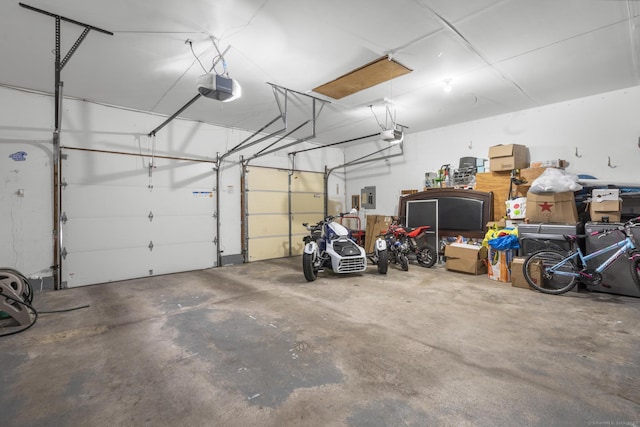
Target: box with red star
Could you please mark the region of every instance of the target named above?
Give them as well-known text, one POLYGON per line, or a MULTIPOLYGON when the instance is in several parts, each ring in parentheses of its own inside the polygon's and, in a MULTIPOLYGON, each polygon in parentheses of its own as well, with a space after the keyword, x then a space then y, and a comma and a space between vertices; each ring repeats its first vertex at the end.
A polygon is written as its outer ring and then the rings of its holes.
POLYGON ((578 219, 577 208, 573 192, 547 193, 535 193, 527 192, 527 217, 531 223, 546 223, 573 224, 577 223, 578 219))

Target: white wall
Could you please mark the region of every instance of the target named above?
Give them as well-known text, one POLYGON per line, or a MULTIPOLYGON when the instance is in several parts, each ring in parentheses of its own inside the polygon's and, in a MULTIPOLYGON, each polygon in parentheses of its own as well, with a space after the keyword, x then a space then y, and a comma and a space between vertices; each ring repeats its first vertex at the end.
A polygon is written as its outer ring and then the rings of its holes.
MULTIPOLYGON (((347 169, 347 195, 357 195, 364 186, 376 186, 377 194, 376 209, 362 212, 366 214, 397 215, 401 190, 410 189, 423 190, 425 172, 436 172, 444 164, 450 164, 453 169, 457 168, 461 157, 474 157, 487 158, 489 147, 498 144, 522 144, 528 146, 531 160, 563 159, 569 162, 568 171, 575 174, 585 174, 609 181, 640 184, 640 149, 639 145, 640 129, 640 86, 470 122, 409 135, 404 138, 404 156, 347 169), (613 167, 608 166, 609 157, 613 167), (576 148, 580 157, 575 156, 576 148)), ((345 151, 348 161, 378 149, 380 142, 350 148, 345 151)))
MULTIPOLYGON (((53 96, 0 87, 0 214, 0 266, 15 268, 25 274, 45 276, 53 262, 52 237, 52 139, 54 115, 53 96), (10 156, 21 151, 27 152, 24 162, 13 160, 10 156)), ((153 140, 148 134, 167 118, 162 116, 65 98, 63 102, 61 145, 68 147, 146 154, 140 161, 149 161, 153 140)), ((155 155, 213 160, 248 137, 250 133, 240 130, 213 126, 177 118, 158 132, 155 141, 155 155)), ((220 176, 221 222, 220 247, 226 256, 241 253, 240 225, 241 169, 239 161, 241 155, 247 158, 273 141, 267 141, 228 157, 223 163, 220 176)), ((296 169, 323 172, 325 165, 334 166, 344 163, 343 150, 331 148, 302 153, 296 156, 295 165, 296 169)), ((291 160, 284 152, 255 159, 250 165, 291 168, 291 160)), ((333 174, 329 183, 331 202, 344 204, 345 198, 344 176, 333 174)), ((289 150, 306 148, 314 146, 306 142, 289 150)))

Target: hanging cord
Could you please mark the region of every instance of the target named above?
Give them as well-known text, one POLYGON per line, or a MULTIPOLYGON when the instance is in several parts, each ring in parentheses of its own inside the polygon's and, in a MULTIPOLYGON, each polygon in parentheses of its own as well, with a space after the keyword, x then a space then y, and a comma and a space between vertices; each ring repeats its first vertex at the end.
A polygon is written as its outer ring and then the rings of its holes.
POLYGON ((386 130, 385 126, 382 125, 379 120, 373 109, 373 105, 368 106, 370 107, 371 111, 375 118, 378 125, 382 130, 386 130))
POLYGON ((217 53, 212 60, 212 65, 209 72, 214 71, 216 74, 225 76, 225 77, 229 78, 229 74, 227 68, 227 64, 225 59, 223 53, 221 53, 218 47, 214 36, 210 36, 210 39, 217 53), (218 62, 222 62, 223 70, 222 74, 218 73, 215 67, 218 62))
POLYGON ((185 41, 187 42, 185 43, 189 44, 190 49, 193 55, 204 71, 206 73, 207 71, 203 64, 202 63, 199 58, 196 54, 193 48, 193 44, 192 40, 189 39, 185 41))

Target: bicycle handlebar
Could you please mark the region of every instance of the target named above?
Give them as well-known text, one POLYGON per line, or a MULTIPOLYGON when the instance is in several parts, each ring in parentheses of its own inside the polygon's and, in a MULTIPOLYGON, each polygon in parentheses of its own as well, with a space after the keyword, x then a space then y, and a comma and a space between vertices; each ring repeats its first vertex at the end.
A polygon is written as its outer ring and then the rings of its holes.
POLYGON ((610 234, 615 231, 625 232, 623 233, 629 236, 631 235, 630 228, 640 226, 640 215, 627 221, 623 224, 615 227, 615 228, 606 229, 592 232, 588 235, 593 236, 600 234, 599 238, 603 237, 610 234))

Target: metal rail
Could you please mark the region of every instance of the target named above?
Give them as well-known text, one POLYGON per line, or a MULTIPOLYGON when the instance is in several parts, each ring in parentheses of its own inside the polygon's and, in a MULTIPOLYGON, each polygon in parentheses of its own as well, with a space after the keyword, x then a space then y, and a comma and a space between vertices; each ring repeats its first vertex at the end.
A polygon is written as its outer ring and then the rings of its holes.
POLYGON ((52 269, 55 290, 61 289, 62 265, 61 249, 62 245, 62 226, 60 220, 62 210, 61 195, 62 182, 60 146, 62 99, 62 93, 63 83, 60 78, 62 70, 91 30, 113 36, 112 32, 28 5, 20 2, 20 7, 55 18, 55 61, 54 65, 55 87, 55 101, 53 143, 53 160, 52 164, 53 182, 53 262, 52 269), (61 42, 61 21, 84 27, 83 31, 74 43, 62 60, 60 48, 61 42))

